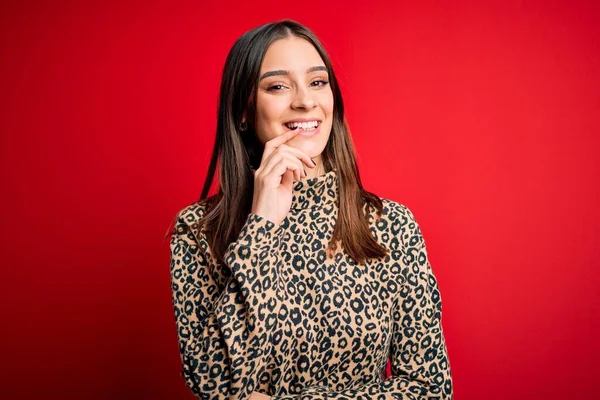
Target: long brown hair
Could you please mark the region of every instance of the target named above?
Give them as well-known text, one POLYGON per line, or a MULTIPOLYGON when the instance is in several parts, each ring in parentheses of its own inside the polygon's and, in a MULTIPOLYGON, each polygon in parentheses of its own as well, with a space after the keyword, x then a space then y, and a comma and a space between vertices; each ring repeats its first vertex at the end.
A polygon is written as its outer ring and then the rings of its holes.
POLYGON ((370 231, 365 206, 373 206, 380 217, 383 209, 382 201, 378 196, 363 189, 356 161, 354 148, 345 118, 342 95, 328 55, 318 38, 306 27, 292 20, 282 20, 260 26, 247 32, 237 40, 228 54, 223 71, 221 83, 216 138, 206 180, 199 199, 207 202, 207 209, 198 225, 206 232, 208 242, 214 257, 220 263, 229 244, 236 240, 247 217, 251 210, 254 185, 252 169, 257 169, 262 158, 263 148, 254 131, 256 108, 256 93, 262 61, 271 42, 291 36, 301 37, 311 43, 319 53, 328 71, 330 85, 334 98, 333 122, 330 137, 321 157, 325 171, 338 170, 339 212, 331 241, 328 246, 329 256, 337 250, 337 243, 341 243, 342 247, 355 262, 360 263, 369 258, 380 258, 388 253, 375 239, 370 231), (207 198, 218 165, 220 189, 217 194, 207 198), (242 133, 239 128, 244 112, 246 112, 248 129, 242 133))

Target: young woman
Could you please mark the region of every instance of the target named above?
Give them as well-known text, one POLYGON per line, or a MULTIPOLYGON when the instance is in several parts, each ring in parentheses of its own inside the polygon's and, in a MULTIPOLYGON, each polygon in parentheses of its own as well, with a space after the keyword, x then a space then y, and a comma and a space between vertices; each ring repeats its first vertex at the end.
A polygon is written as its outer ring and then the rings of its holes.
POLYGON ((314 33, 294 21, 285 20, 256 27, 237 40, 227 57, 222 78, 216 139, 208 175, 199 201, 178 211, 170 243, 173 299, 184 377, 192 392, 200 399, 246 399, 250 398, 295 399, 451 399, 453 390, 450 367, 441 324, 442 310, 440 293, 427 256, 424 239, 411 211, 401 204, 378 197, 362 188, 349 131, 345 121, 342 96, 328 55, 314 33), (207 198, 217 166, 220 186, 217 194, 207 198), (383 379, 388 358, 391 362, 392 376, 383 379))

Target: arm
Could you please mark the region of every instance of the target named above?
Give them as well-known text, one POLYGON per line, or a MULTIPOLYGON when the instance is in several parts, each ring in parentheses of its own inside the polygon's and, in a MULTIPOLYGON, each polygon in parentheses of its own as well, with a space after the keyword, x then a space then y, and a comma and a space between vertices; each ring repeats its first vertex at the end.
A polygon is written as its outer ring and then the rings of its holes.
POLYGON ((335 392, 331 391, 324 387, 309 387, 299 395, 294 396, 272 397, 273 400, 283 400, 360 399, 369 400, 374 399, 451 400, 453 391, 451 372, 441 323, 442 311, 442 304, 437 282, 428 259, 425 243, 419 227, 410 211, 406 209, 407 224, 409 230, 405 240, 403 260, 407 267, 403 272, 402 285, 394 305, 392 342, 391 347, 392 376, 384 381, 335 392))
POLYGON ((249 214, 237 240, 230 244, 224 256, 226 266, 209 264, 201 251, 202 246, 207 246, 204 235, 190 228, 198 218, 194 211, 185 209, 179 213, 170 243, 171 259, 170 265, 173 301, 182 367, 182 376, 193 393, 200 399, 248 399, 252 391, 258 387, 261 375, 266 368, 267 358, 271 351, 270 333, 274 328, 279 303, 275 291, 278 238, 282 230, 272 222, 254 214, 249 214), (211 273, 213 268, 229 268, 231 275, 224 287, 220 289, 211 273))

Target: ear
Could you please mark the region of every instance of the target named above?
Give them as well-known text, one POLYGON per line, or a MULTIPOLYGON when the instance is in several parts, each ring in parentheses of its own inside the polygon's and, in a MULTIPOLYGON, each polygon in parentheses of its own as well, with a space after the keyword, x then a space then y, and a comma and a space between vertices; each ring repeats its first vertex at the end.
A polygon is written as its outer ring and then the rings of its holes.
POLYGON ((242 117, 241 121, 238 128, 241 132, 244 132, 248 130, 248 124, 246 116, 246 113, 244 113, 242 117))

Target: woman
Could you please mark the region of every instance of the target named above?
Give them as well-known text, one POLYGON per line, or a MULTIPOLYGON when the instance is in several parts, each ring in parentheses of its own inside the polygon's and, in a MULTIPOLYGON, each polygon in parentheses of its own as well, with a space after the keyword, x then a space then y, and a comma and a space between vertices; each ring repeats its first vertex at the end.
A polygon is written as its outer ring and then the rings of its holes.
POLYGON ((376 196, 362 188, 350 135, 345 121, 342 96, 329 59, 321 43, 309 29, 293 21, 287 20, 259 26, 240 37, 227 56, 222 78, 216 142, 200 201, 178 212, 170 244, 173 299, 183 369, 182 374, 193 393, 200 399, 246 399, 250 398, 295 399, 451 399, 452 379, 441 323, 441 299, 420 229, 408 207, 376 196), (216 195, 206 198, 218 164, 220 188, 216 195), (389 357, 393 375, 384 380, 383 375, 389 357))

